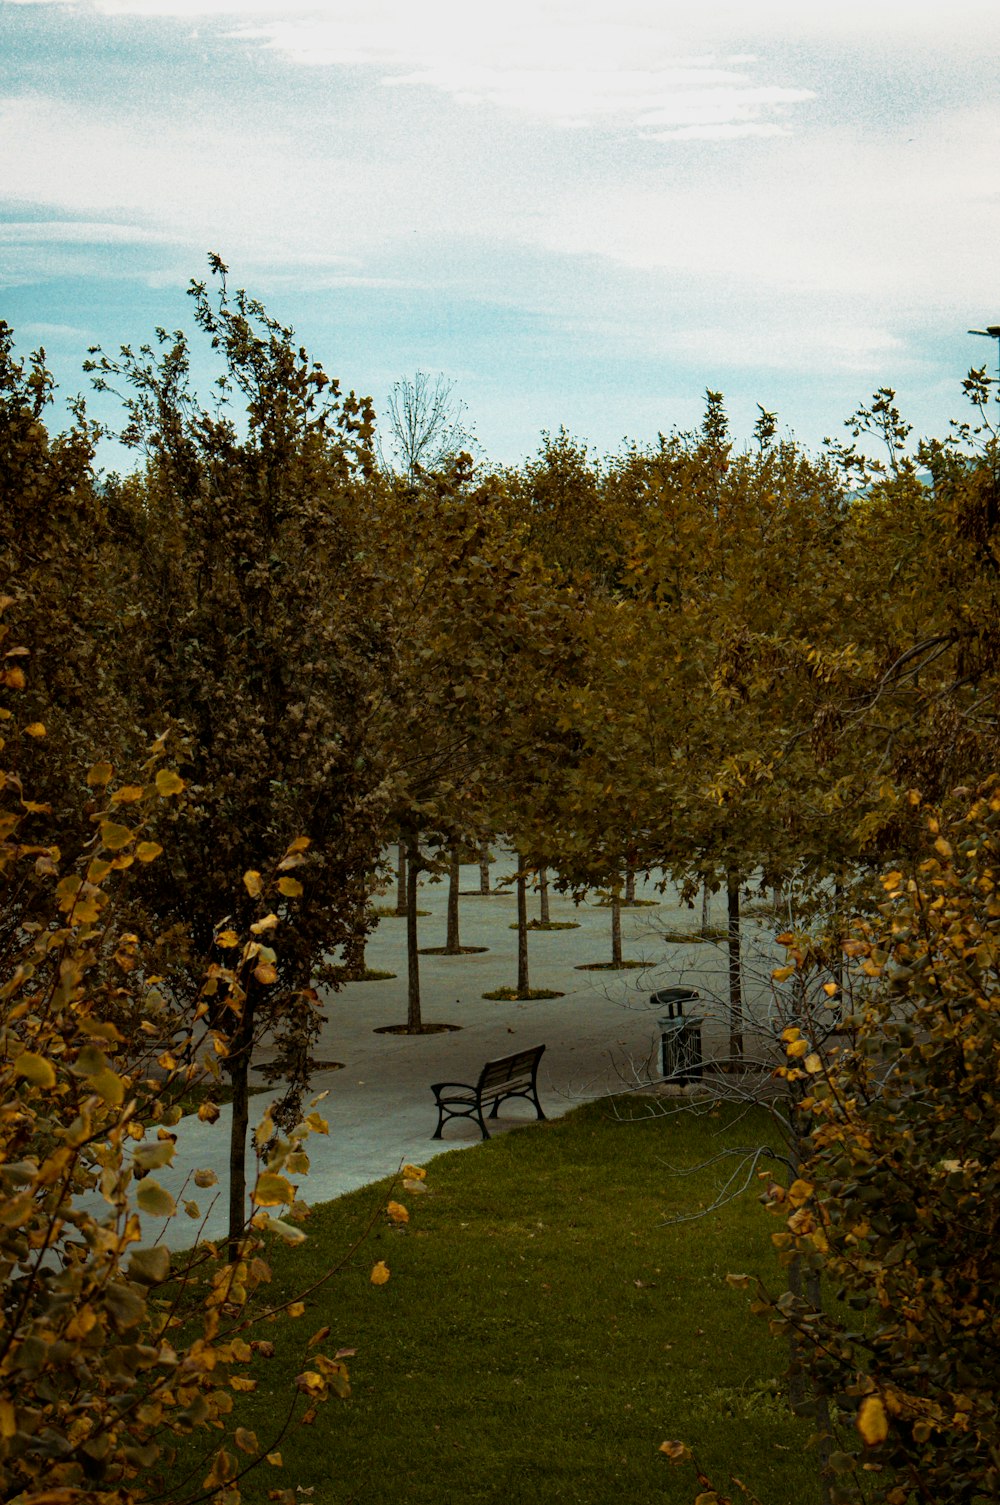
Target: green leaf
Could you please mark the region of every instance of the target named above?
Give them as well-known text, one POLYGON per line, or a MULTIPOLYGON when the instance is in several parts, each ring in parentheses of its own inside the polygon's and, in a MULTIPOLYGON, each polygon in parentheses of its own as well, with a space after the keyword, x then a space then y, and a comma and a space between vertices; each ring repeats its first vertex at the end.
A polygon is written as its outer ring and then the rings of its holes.
POLYGON ((159 1244, 151 1248, 137 1250, 132 1253, 128 1267, 129 1279, 144 1285, 160 1284, 170 1277, 170 1255, 168 1250, 159 1244))
POLYGON ((136 1200, 141 1211, 155 1217, 170 1217, 176 1213, 176 1202, 169 1192, 154 1180, 143 1180, 138 1190, 136 1200))

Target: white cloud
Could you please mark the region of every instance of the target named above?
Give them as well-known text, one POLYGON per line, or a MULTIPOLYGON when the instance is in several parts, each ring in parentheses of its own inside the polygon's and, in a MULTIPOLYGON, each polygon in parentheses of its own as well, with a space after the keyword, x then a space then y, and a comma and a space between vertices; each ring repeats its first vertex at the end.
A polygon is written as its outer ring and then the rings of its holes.
POLYGON ((164 234, 132 224, 124 224, 107 221, 63 220, 13 220, 0 223, 0 244, 11 246, 39 244, 86 245, 158 244, 164 242, 164 234))
POLYGON ((112 244, 156 240, 191 242, 201 248, 256 242, 262 254, 296 260, 307 247, 312 259, 349 268, 353 263, 328 203, 335 200, 341 215, 368 194, 362 174, 340 161, 315 151, 285 131, 262 128, 249 139, 237 123, 228 124, 223 113, 209 122, 187 116, 102 117, 85 106, 35 95, 0 99, 0 192, 15 203, 59 207, 68 218, 34 223, 20 219, 4 231, 7 241, 41 240, 82 243, 97 240, 112 244))

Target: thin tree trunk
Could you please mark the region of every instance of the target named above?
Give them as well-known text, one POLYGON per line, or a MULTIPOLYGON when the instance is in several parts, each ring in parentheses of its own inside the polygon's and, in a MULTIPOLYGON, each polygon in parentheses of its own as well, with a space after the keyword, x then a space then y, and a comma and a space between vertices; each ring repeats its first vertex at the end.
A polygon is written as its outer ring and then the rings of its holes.
POLYGON ((710 926, 710 892, 707 878, 702 887, 701 910, 701 924, 700 933, 702 937, 708 937, 710 926))
MULTIPOLYGON (((843 953, 844 926, 843 903, 844 889, 843 870, 840 870, 835 883, 834 931, 833 938, 834 957, 833 966, 833 976, 839 990, 843 989, 844 976, 843 953)), ((841 1015, 843 1011, 841 998, 840 1003, 841 1015)))
POLYGON ((397 875, 397 895, 395 912, 396 916, 403 916, 406 912, 407 886, 407 868, 406 845, 401 841, 398 846, 397 875))
POLYGON ((418 1033, 422 1026, 420 990, 417 912, 417 891, 421 864, 418 843, 414 840, 409 843, 405 853, 407 870, 406 905, 408 982, 407 1005, 408 1009, 407 1026, 410 1032, 418 1033))
POLYGON ((517 854, 518 874, 516 882, 518 939, 518 963, 517 994, 522 995, 529 991, 527 907, 526 879, 523 869, 522 856, 517 854))
MULTIPOLYGON (((793 1328, 789 1335, 789 1345, 790 1369, 788 1385, 788 1400, 791 1407, 800 1415, 805 1404, 807 1393, 805 1375, 802 1365, 803 1339, 793 1328)), ((803 1286, 801 1258, 797 1253, 791 1259, 787 1272, 788 1287, 794 1297, 801 1299, 803 1295, 803 1286)))
POLYGON ((612 965, 616 968, 621 968, 623 963, 622 948, 621 913, 621 895, 620 888, 616 885, 612 893, 611 902, 612 965))
POLYGON ((354 911, 352 930, 344 946, 344 969, 350 979, 363 978, 366 970, 367 916, 368 897, 366 889, 362 893, 354 911))
POLYGON ((744 1050, 740 930, 740 887, 738 875, 731 870, 727 874, 727 937, 729 964, 729 1015, 730 1035, 729 1050, 731 1059, 737 1061, 742 1059, 744 1050))
POLYGON ((631 906, 635 904, 636 894, 636 875, 634 867, 630 866, 626 868, 625 877, 625 891, 624 898, 626 906, 631 906))
POLYGON ((447 925, 445 955, 461 955, 459 927, 459 901, 460 865, 458 848, 454 847, 451 852, 449 867, 449 885, 447 907, 447 925))
POLYGON ((344 968, 349 980, 356 980, 364 977, 366 970, 366 954, 367 932, 360 928, 351 935, 344 946, 344 968))
MULTIPOLYGON (((832 1422, 828 1398, 821 1390, 818 1381, 814 1379, 813 1383, 816 1430, 816 1451, 821 1470, 824 1475, 832 1453, 832 1422)), ((815 1270, 808 1270, 805 1275, 804 1281, 806 1297, 813 1311, 822 1311, 822 1290, 820 1273, 815 1270)))
POLYGON ((232 1112, 229 1154, 229 1202, 228 1261, 233 1264, 238 1260, 246 1222, 246 1142, 249 1118, 249 1090, 248 1085, 253 1032, 253 1005, 251 999, 251 980, 239 1022, 230 1040, 226 1067, 232 1086, 232 1112))
POLYGON ((540 924, 544 926, 550 925, 549 889, 547 875, 547 869, 544 865, 539 871, 540 924))
POLYGON ((480 850, 479 859, 480 885, 480 893, 484 895, 491 893, 490 880, 490 864, 488 843, 484 843, 480 850))

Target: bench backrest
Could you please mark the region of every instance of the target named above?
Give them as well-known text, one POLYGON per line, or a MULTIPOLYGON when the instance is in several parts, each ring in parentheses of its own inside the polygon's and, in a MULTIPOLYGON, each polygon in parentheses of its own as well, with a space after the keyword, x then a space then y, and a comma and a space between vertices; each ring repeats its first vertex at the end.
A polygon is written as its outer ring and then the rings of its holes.
POLYGON ((539 1059, 546 1048, 543 1044, 486 1063, 483 1068, 476 1089, 481 1092, 503 1085, 514 1086, 528 1086, 532 1083, 539 1059))

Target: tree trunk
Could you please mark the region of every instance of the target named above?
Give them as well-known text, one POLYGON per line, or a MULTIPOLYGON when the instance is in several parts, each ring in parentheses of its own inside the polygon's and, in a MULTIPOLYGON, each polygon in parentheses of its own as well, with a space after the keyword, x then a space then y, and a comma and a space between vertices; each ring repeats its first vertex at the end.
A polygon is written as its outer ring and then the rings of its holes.
POLYGON ((228 1262, 234 1263, 238 1261, 247 1219, 246 1142, 249 1118, 249 1074, 253 1035, 253 1013, 252 990, 254 985, 251 979, 239 1021, 230 1039, 226 1067, 232 1086, 232 1112, 229 1154, 229 1201, 228 1262))
POLYGON ((480 885, 480 893, 486 895, 491 893, 490 880, 490 865, 488 844, 484 843, 480 850, 479 859, 480 885))
POLYGON ((454 847, 451 852, 449 867, 449 885, 447 907, 447 925, 445 955, 461 955, 459 924, 459 901, 460 865, 458 848, 454 847))
POLYGON ((630 866, 626 868, 625 877, 625 889, 624 898, 626 906, 634 906, 636 897, 636 876, 634 867, 630 866))
POLYGON ((547 873, 547 869, 544 865, 539 871, 540 923, 544 926, 550 925, 550 915, 549 892, 547 873))
POLYGON ((349 979, 363 978, 366 970, 367 916, 368 901, 367 892, 364 892, 355 908, 351 933, 344 945, 344 968, 349 979))
POLYGON ((359 929, 350 936, 344 947, 344 967, 349 981, 364 978, 366 970, 366 954, 367 932, 363 929, 359 929))
MULTIPOLYGON (((832 945, 834 952, 832 972, 834 980, 842 994, 844 979, 844 956, 843 947, 845 924, 843 909, 844 885, 842 868, 836 879, 834 892, 835 900, 832 945)), ((838 1000, 839 1013, 843 1016, 843 1000, 841 996, 838 1000)))
MULTIPOLYGON (((793 1328, 789 1335, 789 1348, 790 1368, 788 1384, 788 1403, 799 1415, 806 1403, 807 1393, 806 1381, 803 1365, 803 1339, 793 1328)), ((801 1257, 796 1253, 792 1258, 787 1270, 788 1289, 795 1298, 801 1299, 803 1295, 803 1285, 801 1257)))
POLYGON ((408 1009, 407 1026, 409 1031, 416 1033, 422 1028, 419 970, 418 931, 417 919, 418 883, 421 866, 419 847, 415 839, 408 844, 405 854, 407 873, 406 902, 408 983, 407 1004, 408 1009))
MULTIPOLYGON (((815 1379, 813 1383, 816 1433, 816 1449, 821 1471, 825 1475, 831 1457, 833 1442, 832 1421, 828 1399, 820 1387, 819 1381, 815 1379)), ((822 1290, 820 1273, 814 1269, 806 1272, 804 1281, 806 1297, 812 1309, 817 1312, 822 1311, 822 1290)))
POLYGON ((701 912, 701 924, 700 933, 702 937, 707 937, 710 929, 710 892, 707 878, 702 887, 701 912))
POLYGON ((517 854, 518 872, 516 883, 518 940, 518 964, 517 993, 521 995, 526 994, 529 990, 528 949, 526 878, 523 869, 522 856, 517 854))
POLYGON ((742 1060, 744 1050, 740 930, 740 885, 738 875, 731 870, 727 874, 727 898, 728 904, 727 927, 727 937, 729 964, 729 1018, 730 1034, 729 1051, 732 1061, 742 1060))
POLYGON ((395 914, 401 917, 406 913, 407 885, 407 868, 406 847, 405 843, 401 841, 398 846, 397 875, 397 894, 395 914))
POLYGON ((617 884, 612 893, 611 902, 612 965, 616 968, 621 968, 623 963, 622 948, 621 915, 621 892, 617 884))

